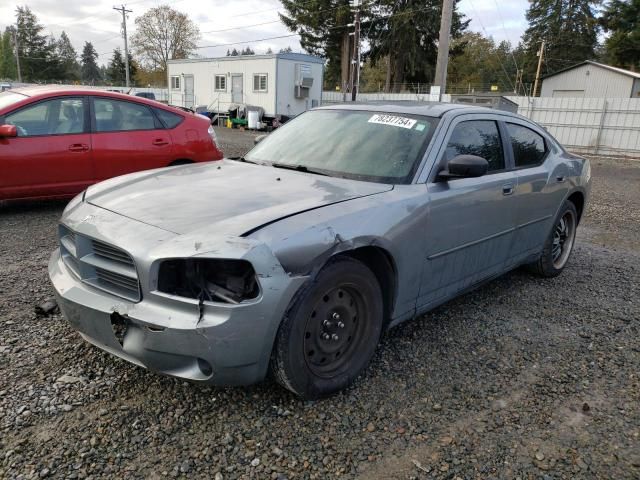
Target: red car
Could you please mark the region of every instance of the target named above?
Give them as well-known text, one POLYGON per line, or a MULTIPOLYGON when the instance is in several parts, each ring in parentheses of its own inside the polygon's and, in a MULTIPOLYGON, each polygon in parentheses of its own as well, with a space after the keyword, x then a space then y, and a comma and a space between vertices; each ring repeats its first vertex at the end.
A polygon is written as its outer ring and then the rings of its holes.
POLYGON ((208 118, 182 111, 145 98, 97 90, 46 86, 12 90, 0 93, 0 200, 11 199, 69 197, 102 180, 132 172, 187 163, 219 160, 224 156, 216 144, 215 134, 208 118))

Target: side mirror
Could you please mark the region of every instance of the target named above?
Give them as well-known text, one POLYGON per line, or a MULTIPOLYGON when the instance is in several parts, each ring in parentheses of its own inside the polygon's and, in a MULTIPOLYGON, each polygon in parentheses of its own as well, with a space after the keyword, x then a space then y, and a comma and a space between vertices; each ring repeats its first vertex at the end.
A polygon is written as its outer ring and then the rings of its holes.
POLYGON ((260 135, 254 138, 254 145, 256 145, 266 138, 269 135, 265 134, 264 135, 260 135))
POLYGON ((445 180, 459 178, 470 178, 484 176, 487 172, 489 166, 487 160, 481 157, 473 155, 459 155, 450 160, 447 164, 446 168, 439 173, 438 177, 445 180))
POLYGON ((17 137, 17 127, 14 125, 10 125, 6 124, 0 126, 0 138, 11 137, 17 137))

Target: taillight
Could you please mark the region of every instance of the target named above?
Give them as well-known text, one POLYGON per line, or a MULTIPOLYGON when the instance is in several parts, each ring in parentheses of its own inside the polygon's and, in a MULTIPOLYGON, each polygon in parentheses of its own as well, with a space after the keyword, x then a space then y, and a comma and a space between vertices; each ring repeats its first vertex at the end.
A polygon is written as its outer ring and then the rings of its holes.
POLYGON ((212 125, 210 125, 208 129, 208 133, 215 145, 217 146, 217 139, 215 131, 212 125))

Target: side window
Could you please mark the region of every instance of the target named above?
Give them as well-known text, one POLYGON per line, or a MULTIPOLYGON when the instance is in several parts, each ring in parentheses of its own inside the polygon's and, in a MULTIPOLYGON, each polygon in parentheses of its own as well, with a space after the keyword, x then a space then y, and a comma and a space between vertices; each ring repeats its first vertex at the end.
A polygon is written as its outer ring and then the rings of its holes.
POLYGON ((256 92, 267 92, 267 74, 254 74, 253 79, 253 91, 256 92))
POLYGON ((180 88, 180 76, 172 76, 171 79, 171 89, 175 90, 179 90, 180 88))
POLYGON ((498 127, 495 121, 484 120, 463 121, 455 127, 447 145, 444 156, 444 163, 459 155, 475 155, 483 158, 487 160, 489 164, 489 171, 497 171, 505 169, 505 159, 498 127))
POLYGON ((215 90, 218 91, 226 91, 226 75, 216 75, 215 78, 215 90))
POLYGON ((161 120, 164 125, 168 128, 171 129, 175 127, 182 122, 183 118, 181 115, 167 111, 163 109, 156 108, 155 111, 157 115, 161 120))
POLYGON ((95 124, 96 132, 122 131, 143 130, 150 130, 156 128, 154 118, 151 111, 147 106, 124 101, 115 100, 103 98, 94 98, 94 106, 95 124))
POLYGON ((546 154, 546 149, 543 137, 534 131, 526 127, 519 125, 507 123, 507 127, 511 141, 516 167, 521 167, 534 166, 539 164, 543 161, 546 154))
POLYGON ((70 98, 66 97, 49 100, 22 109, 6 116, 6 123, 16 126, 20 137, 47 135, 75 134, 84 132, 84 101, 80 98, 70 98))

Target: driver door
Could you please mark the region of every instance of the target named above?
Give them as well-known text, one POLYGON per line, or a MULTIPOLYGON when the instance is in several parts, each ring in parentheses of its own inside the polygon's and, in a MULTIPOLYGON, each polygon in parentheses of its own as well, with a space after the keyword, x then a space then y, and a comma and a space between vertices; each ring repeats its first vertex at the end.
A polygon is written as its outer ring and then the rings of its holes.
POLYGON ((446 300, 488 278, 503 272, 509 263, 516 224, 516 211, 513 194, 517 186, 517 177, 510 167, 510 158, 506 153, 497 116, 485 115, 464 115, 454 119, 450 125, 439 155, 439 171, 446 165, 447 161, 458 155, 476 155, 486 159, 489 164, 489 170, 483 177, 452 179, 439 182, 434 171, 428 182, 430 213, 426 232, 427 238, 427 248, 418 307, 423 310, 446 300))
POLYGON ((18 137, 0 139, 0 163, 2 171, 0 178, 0 199, 69 196, 80 192, 94 181, 91 146, 91 139, 88 126, 87 103, 85 97, 70 97, 64 96, 41 101, 22 107, 5 115, 3 123, 15 125, 18 131, 18 137))

